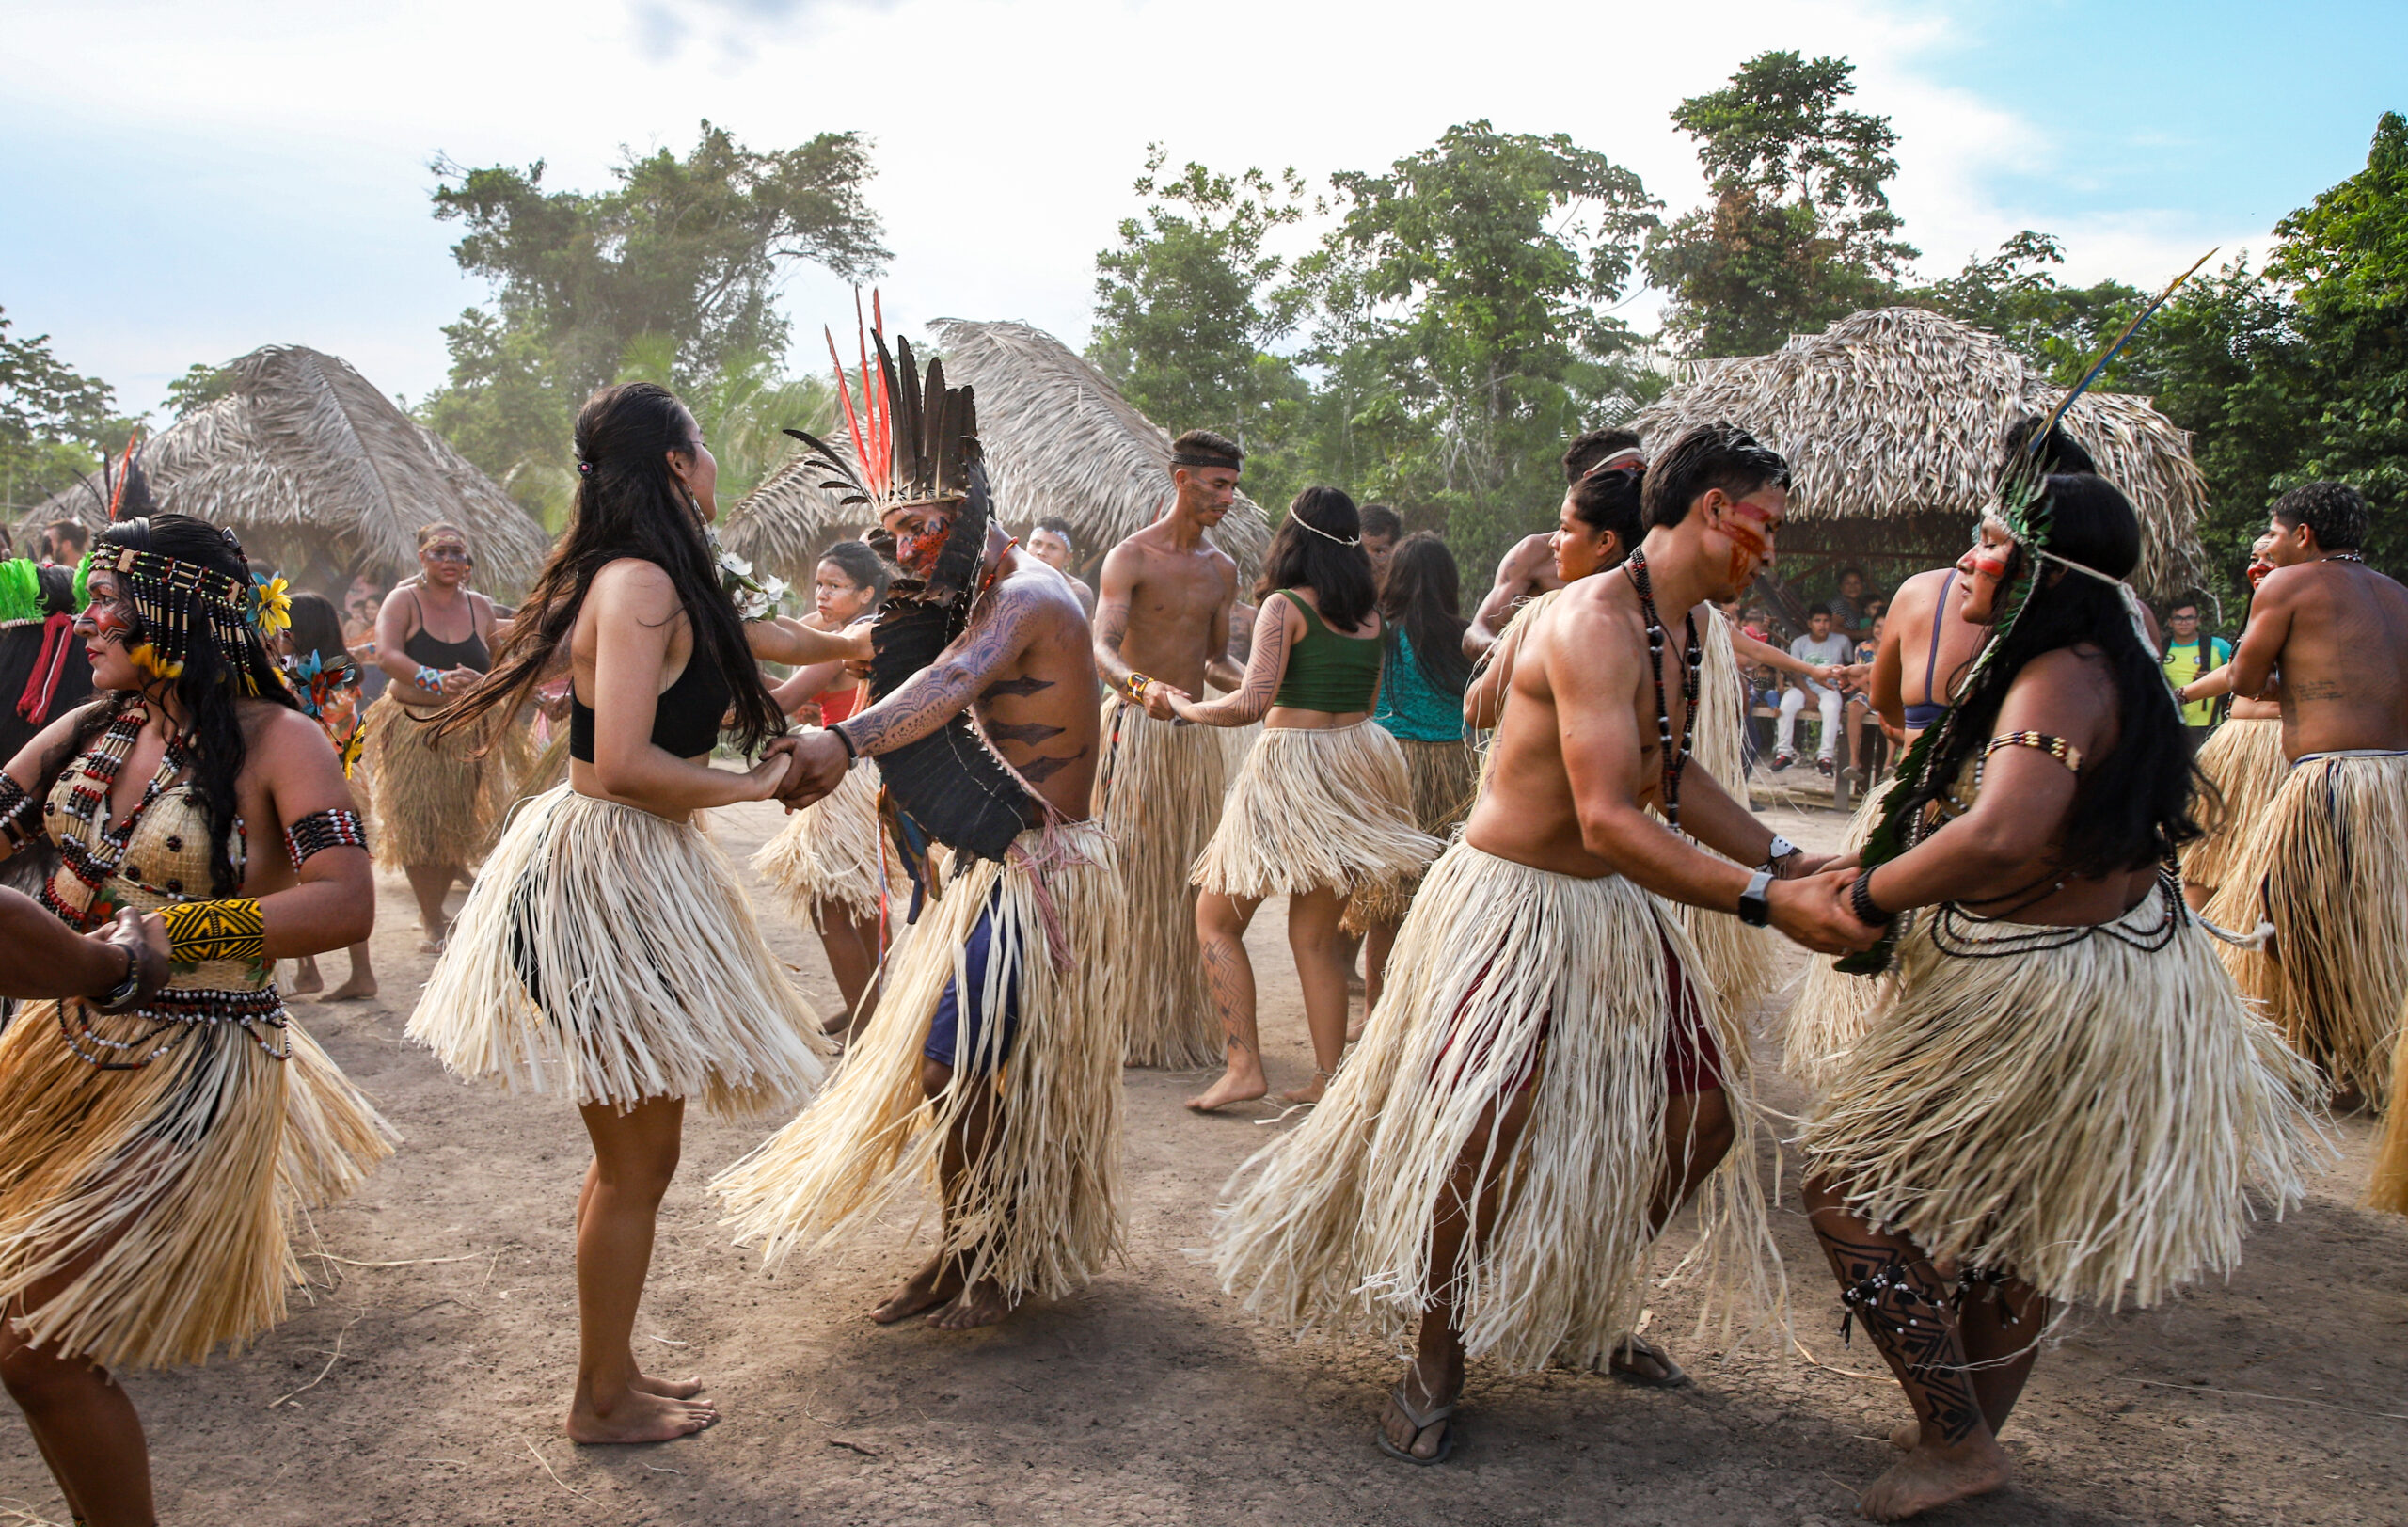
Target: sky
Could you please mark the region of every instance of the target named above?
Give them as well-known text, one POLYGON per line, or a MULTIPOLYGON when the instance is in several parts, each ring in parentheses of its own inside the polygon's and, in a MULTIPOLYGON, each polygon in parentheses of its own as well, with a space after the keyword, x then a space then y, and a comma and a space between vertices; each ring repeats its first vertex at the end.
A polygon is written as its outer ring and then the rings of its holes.
MULTIPOLYGON (((1692 146, 1668 114, 1766 48, 1846 56, 1858 65, 1856 108, 1889 115, 1901 137, 1893 198, 1929 275, 1946 274, 2025 227, 2063 240, 2067 279, 2160 284, 2212 246, 2262 253, 2275 220, 2362 166, 2377 116, 2408 106, 2408 5, 2172 3, 1754 0, 1647 8, 1547 0, 1370 6, 1307 0, 416 0, 410 5, 0 2, 0 305, 19 336, 47 332, 61 360, 113 383, 128 408, 157 408, 175 374, 277 342, 341 354, 388 392, 419 399, 446 375, 441 326, 487 294, 451 260, 457 228, 430 216, 431 162, 547 164, 547 185, 601 189, 624 150, 689 149, 705 118, 765 151, 848 128, 873 139, 872 199, 895 257, 879 285, 902 328, 937 316, 1025 320, 1083 346, 1091 324, 1095 252, 1114 242, 1149 143, 1219 169, 1291 166, 1318 183, 1335 169, 1377 169, 1475 118, 1510 132, 1562 133, 1636 170, 1674 214, 1703 195, 1692 146)), ((784 286, 799 368, 811 368, 818 326, 849 318, 850 294, 830 276, 803 267, 784 286)), ((1624 310, 1645 330, 1658 303, 1642 295, 1624 310)))

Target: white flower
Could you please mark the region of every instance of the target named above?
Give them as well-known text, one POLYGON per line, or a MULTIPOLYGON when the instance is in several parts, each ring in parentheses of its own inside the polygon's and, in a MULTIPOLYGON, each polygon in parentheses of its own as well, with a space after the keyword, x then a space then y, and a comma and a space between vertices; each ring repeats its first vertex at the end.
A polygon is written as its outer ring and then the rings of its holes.
POLYGON ((749 578, 752 570, 751 563, 741 556, 731 551, 721 550, 719 554, 718 565, 723 573, 738 579, 749 578))

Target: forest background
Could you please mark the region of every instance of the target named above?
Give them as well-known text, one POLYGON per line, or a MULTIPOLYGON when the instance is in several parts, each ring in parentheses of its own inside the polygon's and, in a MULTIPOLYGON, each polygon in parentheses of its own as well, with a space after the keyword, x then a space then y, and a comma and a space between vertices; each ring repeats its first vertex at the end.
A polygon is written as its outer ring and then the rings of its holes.
MULTIPOLYGON (((1095 261, 1092 359, 1160 423, 1220 429, 1246 445, 1248 490, 1275 506, 1306 483, 1333 482, 1449 536, 1473 580, 1515 537, 1548 525, 1561 490, 1556 458, 1569 434, 1624 419, 1664 390, 1681 360, 1761 353, 1861 308, 1904 304, 1938 310, 1993 330, 2060 384, 2070 383, 2171 272, 2067 286, 2058 239, 2028 230, 1951 275, 1928 276, 1888 197, 1898 138, 1887 116, 1860 108, 1848 60, 1770 51, 1673 111, 1709 181, 1703 203, 1672 214, 1625 167, 1563 135, 1506 134, 1475 119, 1377 170, 1341 171, 1316 184, 1291 170, 1205 167, 1153 148, 1133 184, 1135 208, 1095 261), (1622 315, 1650 290, 1661 298, 1659 331, 1642 335, 1622 315)), ((461 227, 453 256, 492 295, 445 328, 451 376, 413 410, 550 525, 561 523, 571 485, 570 424, 578 399, 610 380, 658 379, 689 398, 721 463, 727 502, 768 472, 787 449, 781 425, 830 422, 829 383, 777 303, 782 277, 801 262, 867 284, 885 268, 869 141, 835 131, 791 148, 756 151, 705 120, 690 151, 624 155, 610 186, 589 192, 547 186, 544 165, 471 167, 438 159, 432 214, 461 227)), ((2264 259, 2228 258, 2195 276, 2100 380, 2106 390, 2144 394, 2189 432, 2211 496, 2202 531, 2217 593, 2234 607, 2244 553, 2274 496, 2295 484, 2332 476, 2359 485, 2377 510, 2369 558, 2398 577, 2408 565, 2408 119, 2388 111, 2375 123, 2366 167, 2280 220, 2264 259)), ((131 430, 107 382, 79 372, 0 310, 0 488, 13 516, 89 468, 131 430)), ((169 392, 179 416, 222 392, 221 361, 197 363, 169 392)))

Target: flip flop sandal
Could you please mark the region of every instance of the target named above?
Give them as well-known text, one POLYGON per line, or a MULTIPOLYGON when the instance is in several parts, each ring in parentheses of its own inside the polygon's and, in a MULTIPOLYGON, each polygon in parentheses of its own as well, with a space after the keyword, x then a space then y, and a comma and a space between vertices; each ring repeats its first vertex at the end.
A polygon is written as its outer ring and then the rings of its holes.
POLYGON ((1608 1372, 1617 1380, 1639 1387, 1668 1390, 1685 1387, 1690 1382, 1684 1370, 1659 1348, 1634 1335, 1626 1338, 1608 1360, 1608 1372), (1663 1376, 1655 1376, 1626 1365, 1620 1360, 1625 1353, 1642 1353, 1664 1370, 1663 1376))
MULTIPOLYGON (((1456 1427, 1450 1423, 1435 1455, 1425 1458, 1399 1447, 1389 1440, 1384 1426, 1375 1431, 1375 1440, 1381 1451, 1390 1457, 1420 1467, 1433 1466, 1446 1461, 1453 1450, 1456 1440, 1456 1427)), ((1417 1434, 1442 1422, 1450 1423, 1457 1410, 1457 1404, 1451 1401, 1433 1408, 1425 1413, 1418 1410, 1405 1397, 1402 1381, 1391 1389, 1390 1400, 1414 1426, 1417 1434)))

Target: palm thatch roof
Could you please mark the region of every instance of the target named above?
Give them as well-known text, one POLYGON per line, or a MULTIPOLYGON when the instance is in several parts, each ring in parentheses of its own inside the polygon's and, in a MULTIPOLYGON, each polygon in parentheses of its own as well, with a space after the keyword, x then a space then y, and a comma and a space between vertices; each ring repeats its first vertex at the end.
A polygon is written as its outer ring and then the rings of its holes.
MULTIPOLYGON (((1795 337, 1770 355, 1691 363, 1664 397, 1637 415, 1632 426, 1658 446, 1695 424, 1728 419, 1782 452, 1794 469, 1782 550, 1918 560, 1927 566, 1958 555, 1990 494, 2005 432, 2019 416, 2053 409, 2065 396, 1995 335, 1936 312, 1896 307, 1855 313, 1817 335, 1795 337)), ((2133 503, 2143 527, 2143 555, 2134 584, 2151 597, 2172 597, 2196 585, 2206 562, 2195 527, 2207 504, 2207 485, 2191 454, 2188 436, 2139 397, 2089 392, 2073 404, 2064 424, 2133 503)))
MULTIPOLYGON (((1049 334, 1024 324, 940 319, 930 326, 950 382, 974 389, 981 439, 1002 521, 1018 528, 1055 517, 1069 523, 1082 560, 1098 555, 1162 515, 1170 496, 1170 436, 1133 406, 1088 362, 1049 334)), ((817 555, 829 543, 863 528, 862 511, 844 508, 790 457, 734 508, 721 533, 728 546, 791 580, 807 582, 817 555)), ((1242 577, 1250 579, 1269 543, 1269 527, 1260 508, 1242 495, 1212 538, 1238 562, 1242 577)))
MULTIPOLYGON (((141 464, 159 504, 234 530, 249 552, 296 573, 314 563, 343 571, 368 571, 388 582, 417 568, 415 532, 426 522, 448 519, 464 529, 478 558, 478 585, 496 592, 516 592, 531 580, 550 541, 542 526, 436 435, 414 421, 341 358, 298 345, 269 345, 243 357, 228 368, 231 391, 162 430, 143 447, 141 464)), ((106 517, 106 491, 96 474, 34 509, 26 525, 72 518, 97 525, 106 517)))

